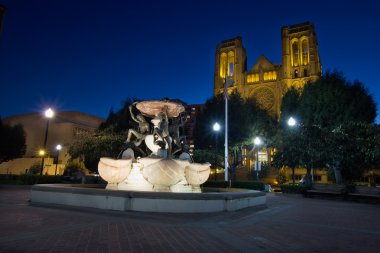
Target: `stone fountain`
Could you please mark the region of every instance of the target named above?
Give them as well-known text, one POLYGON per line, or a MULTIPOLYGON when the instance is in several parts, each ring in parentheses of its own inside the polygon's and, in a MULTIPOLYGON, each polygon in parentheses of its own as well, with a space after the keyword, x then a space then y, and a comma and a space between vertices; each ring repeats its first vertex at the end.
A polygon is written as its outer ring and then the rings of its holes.
POLYGON ((181 104, 169 101, 154 101, 144 101, 136 103, 130 106, 131 117, 138 125, 138 127, 129 129, 126 144, 127 148, 122 154, 122 159, 101 158, 98 167, 99 174, 108 183, 105 189, 116 190, 143 191, 170 192, 201 192, 200 185, 204 183, 208 178, 210 173, 210 163, 201 164, 193 162, 188 152, 185 138, 180 135, 180 128, 183 127, 183 118, 180 114, 184 112, 184 108, 181 104), (147 156, 135 159, 135 151, 147 156), (148 152, 142 151, 141 144, 145 144, 148 152), (133 114, 133 110, 138 111, 137 115, 133 114), (150 119, 150 123, 146 119, 150 119))
POLYGON ((188 152, 185 138, 180 135, 180 130, 183 125, 183 121, 181 115, 184 109, 180 104, 168 101, 142 101, 130 106, 131 117, 137 123, 138 127, 129 129, 125 148, 118 159, 101 157, 98 167, 99 174, 107 182, 107 186, 99 185, 68 184, 34 185, 31 191, 31 203, 39 205, 70 206, 125 211, 192 213, 232 211, 254 206, 265 208, 266 198, 265 193, 251 190, 226 188, 212 189, 202 189, 206 192, 201 192, 200 186, 208 179, 210 171, 210 163, 201 164, 193 162, 188 152), (140 154, 136 159, 135 154, 140 154), (134 111, 138 112, 135 116, 134 111))

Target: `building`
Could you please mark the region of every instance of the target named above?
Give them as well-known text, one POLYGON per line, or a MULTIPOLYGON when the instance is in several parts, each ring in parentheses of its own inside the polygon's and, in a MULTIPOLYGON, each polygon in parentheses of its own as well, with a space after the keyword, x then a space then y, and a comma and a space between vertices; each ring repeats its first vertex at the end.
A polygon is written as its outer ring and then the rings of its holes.
POLYGON ((55 113, 54 117, 48 120, 42 113, 32 113, 12 116, 3 119, 3 124, 7 124, 13 126, 19 124, 23 125, 26 136, 26 152, 23 158, 17 159, 0 164, 0 174, 18 174, 25 173, 32 165, 37 163, 41 164, 43 158, 39 155, 39 151, 44 148, 45 133, 47 132, 46 157, 44 164, 44 174, 55 174, 55 169, 59 170, 57 174, 62 174, 63 169, 69 158, 68 151, 69 145, 77 138, 84 133, 94 132, 105 119, 77 111, 64 111, 55 113), (59 152, 55 149, 58 144, 63 147, 59 152), (48 132, 46 130, 48 126, 48 132))
POLYGON ((186 115, 186 121, 184 127, 184 134, 186 137, 187 143, 189 147, 189 153, 193 155, 195 147, 194 144, 194 132, 196 125, 196 121, 198 113, 203 109, 204 105, 205 104, 191 104, 193 105, 188 105, 185 107, 186 115))
MULTIPOLYGON (((241 37, 237 37, 223 41, 216 46, 214 80, 214 96, 218 95, 224 92, 224 83, 228 83, 227 89, 229 94, 236 90, 243 98, 254 97, 260 106, 279 119, 282 97, 291 86, 301 90, 307 82, 314 81, 318 79, 322 74, 322 69, 318 49, 318 44, 315 29, 313 23, 307 22, 298 24, 289 26, 285 26, 281 28, 281 35, 282 59, 281 63, 272 63, 268 58, 263 55, 259 57, 254 65, 249 70, 247 66, 247 60, 246 51, 241 37)), ((243 162, 245 174, 251 173, 255 163, 256 155, 248 155, 248 150, 244 150, 243 156, 245 157, 243 162)), ((268 162, 272 157, 274 149, 264 149, 256 150, 259 162, 268 162)), ((323 171, 317 171, 313 179, 323 182, 328 182, 327 174, 323 171)), ((296 178, 299 179, 306 174, 306 170, 301 168, 296 170, 296 178)), ((288 179, 292 178, 290 169, 286 169, 283 172, 288 179)), ((275 175, 267 182, 274 183, 275 175)), ((240 173, 242 177, 246 177, 244 173, 240 173)))
POLYGON ((230 93, 235 90, 241 94, 243 98, 255 97, 261 107, 277 117, 280 115, 280 111, 282 98, 288 88, 291 87, 302 88, 309 81, 314 81, 321 76, 321 65, 318 50, 317 38, 313 24, 308 22, 295 25, 282 27, 281 31, 282 47, 282 63, 273 63, 262 54, 249 71, 247 68, 247 60, 246 51, 241 37, 226 40, 217 45, 215 57, 214 88, 214 96, 223 93, 224 84, 227 76, 230 80, 228 83, 228 92, 230 93))

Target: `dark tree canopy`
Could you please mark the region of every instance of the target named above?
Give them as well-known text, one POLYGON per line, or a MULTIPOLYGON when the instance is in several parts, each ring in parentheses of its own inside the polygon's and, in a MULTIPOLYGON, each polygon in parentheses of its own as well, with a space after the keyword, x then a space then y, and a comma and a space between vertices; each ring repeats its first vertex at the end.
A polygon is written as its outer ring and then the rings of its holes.
POLYGON ((72 158, 79 158, 83 161, 86 168, 94 172, 97 172, 98 163, 101 157, 108 157, 117 158, 127 137, 126 131, 136 123, 131 118, 129 110, 129 106, 138 100, 135 99, 127 98, 122 108, 120 108, 116 113, 112 108, 105 122, 100 125, 96 135, 85 135, 75 141, 69 148, 69 153, 72 158))
POLYGON ((12 126, 4 125, 0 118, 0 163, 22 157, 26 151, 26 139, 24 130, 22 125, 18 125, 12 126))
POLYGON ((130 105, 139 100, 135 99, 127 98, 123 105, 123 107, 116 112, 114 112, 113 108, 111 109, 109 114, 105 122, 100 125, 99 128, 101 130, 109 129, 114 132, 120 132, 128 130, 134 124, 135 124, 131 119, 131 117, 129 111, 129 107, 130 105))
POLYGON ((291 117, 296 118, 296 120, 299 116, 298 107, 299 107, 300 93, 301 91, 297 90, 295 87, 291 87, 286 93, 283 98, 282 100, 281 109, 281 119, 280 117, 281 125, 283 126, 287 124, 287 120, 291 117))
MULTIPOLYGON (((259 107, 253 98, 244 100, 236 91, 229 96, 228 106, 229 120, 228 124, 229 132, 229 146, 231 147, 252 144, 253 137, 260 136, 268 141, 268 145, 271 145, 272 137, 276 130, 276 122, 274 118, 270 116, 267 112, 259 107)), ((197 117, 197 124, 195 130, 195 144, 197 148, 204 149, 214 146, 215 140, 215 134, 213 131, 212 127, 215 122, 218 122, 222 127, 218 135, 218 140, 220 148, 222 149, 224 141, 224 129, 225 107, 225 103, 222 96, 218 96, 207 100, 204 108, 197 117)))
POLYGON ((289 89, 284 97, 281 110, 282 129, 278 132, 277 141, 278 152, 275 157, 275 163, 290 166, 305 166, 309 169, 313 167, 328 167, 334 170, 338 184, 343 180, 351 180, 359 177, 364 170, 372 167, 379 160, 377 152, 378 146, 372 140, 378 138, 378 126, 373 124, 376 116, 376 105, 372 97, 359 80, 352 83, 348 82, 340 72, 328 72, 314 83, 307 83, 299 97, 296 89, 289 89), (299 124, 293 129, 286 125, 286 121, 291 116, 295 116, 299 124))
POLYGON ((302 119, 302 124, 307 125, 317 125, 323 127, 333 128, 347 122, 358 122, 373 123, 376 116, 376 105, 373 99, 361 82, 355 81, 353 84, 347 81, 341 73, 337 72, 328 72, 315 83, 310 83, 306 84, 300 97, 298 113, 302 119))
MULTIPOLYGON (((277 121, 265 111, 258 106, 254 98, 243 99, 236 91, 229 96, 228 105, 228 124, 229 166, 232 182, 236 179, 236 169, 241 165, 243 156, 242 155, 243 148, 247 148, 251 149, 253 145, 253 137, 260 136, 264 141, 266 146, 272 146, 272 138, 275 134, 277 121)), ((224 140, 224 131, 225 103, 222 96, 217 96, 207 101, 203 110, 199 114, 197 118, 197 124, 195 130, 195 143, 196 151, 194 157, 194 161, 203 161, 205 157, 211 158, 212 152, 215 148, 215 133, 212 128, 215 122, 218 122, 222 127, 217 136, 218 147, 216 159, 209 160, 209 162, 217 163, 218 166, 224 166, 223 158, 224 140)))
POLYGON ((95 135, 85 135, 78 139, 70 146, 68 151, 72 159, 79 158, 83 161, 86 168, 93 172, 97 172, 98 164, 101 157, 108 157, 117 158, 119 154, 122 149, 123 144, 125 140, 125 135, 109 132, 111 131, 100 131, 95 135))

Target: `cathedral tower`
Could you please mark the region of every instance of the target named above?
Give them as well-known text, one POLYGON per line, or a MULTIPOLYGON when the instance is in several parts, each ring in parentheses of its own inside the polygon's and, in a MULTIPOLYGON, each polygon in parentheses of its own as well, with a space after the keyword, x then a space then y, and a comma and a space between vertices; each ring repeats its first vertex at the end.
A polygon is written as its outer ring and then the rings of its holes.
POLYGON ((281 35, 282 37, 282 75, 287 87, 294 86, 301 89, 307 81, 314 81, 321 76, 321 66, 318 51, 318 47, 317 38, 313 24, 307 22, 305 23, 283 27, 281 35))
POLYGON ((230 76, 231 81, 228 88, 229 92, 235 89, 242 91, 244 83, 246 68, 246 52, 243 46, 241 37, 237 37, 232 39, 223 41, 217 46, 215 58, 214 86, 214 95, 222 93, 225 81, 226 76, 230 76))

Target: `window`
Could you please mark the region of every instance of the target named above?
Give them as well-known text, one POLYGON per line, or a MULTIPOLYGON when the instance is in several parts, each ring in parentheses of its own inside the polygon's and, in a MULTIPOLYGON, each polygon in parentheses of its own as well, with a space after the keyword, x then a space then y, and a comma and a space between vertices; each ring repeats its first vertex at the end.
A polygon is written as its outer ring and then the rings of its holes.
POLYGON ((292 53, 293 59, 293 66, 298 66, 299 64, 299 53, 298 42, 296 41, 294 41, 292 45, 292 51, 293 55, 292 53))
POLYGON ((234 66, 232 62, 230 62, 229 65, 229 76, 233 76, 233 66, 234 66))
POLYGON ((235 52, 232 51, 228 52, 227 58, 228 66, 228 72, 226 74, 230 75, 228 76, 233 76, 234 62, 234 53, 235 52))
POLYGON ((251 75, 247 75, 247 83, 250 83, 259 82, 259 74, 249 74, 251 75))
POLYGON ((225 53, 221 53, 220 58, 220 68, 219 73, 220 71, 220 77, 225 78, 226 74, 227 66, 227 54, 225 53))
POLYGON ((298 78, 298 70, 295 70, 294 72, 294 76, 292 77, 297 78, 298 78))
POLYGON ((322 176, 320 175, 314 175, 314 181, 321 181, 322 180, 322 176))
POLYGON ((308 76, 308 72, 306 68, 304 70, 304 77, 307 77, 308 76))
POLYGON ((269 72, 265 72, 264 75, 264 81, 269 81, 278 79, 277 78, 277 73, 275 71, 271 71, 269 72))
POLYGON ((305 65, 309 64, 309 48, 308 41, 307 39, 303 39, 301 44, 302 48, 302 64, 305 65))

